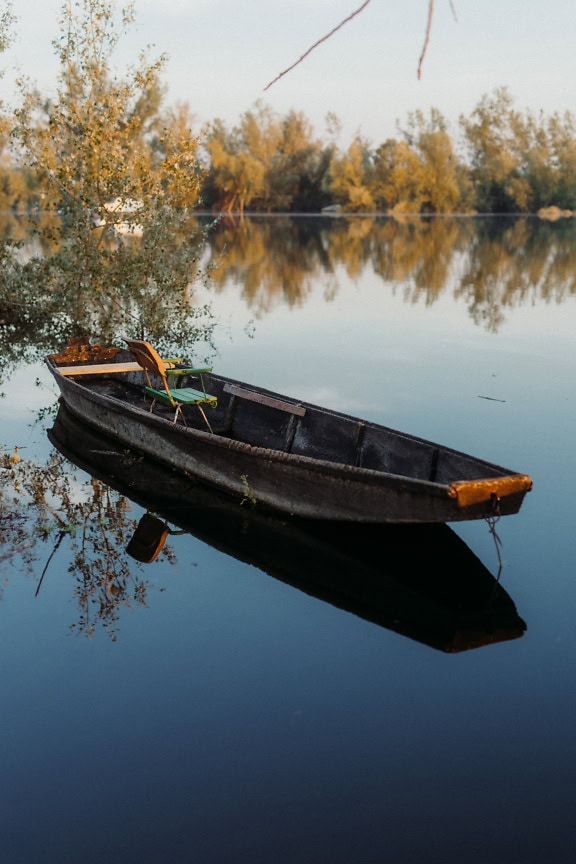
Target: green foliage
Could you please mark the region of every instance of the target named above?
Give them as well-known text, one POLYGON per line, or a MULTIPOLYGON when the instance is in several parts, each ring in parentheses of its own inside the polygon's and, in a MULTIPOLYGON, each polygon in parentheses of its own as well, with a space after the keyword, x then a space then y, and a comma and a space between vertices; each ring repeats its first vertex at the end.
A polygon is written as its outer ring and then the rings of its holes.
POLYGON ((331 149, 327 152, 313 136, 312 128, 302 113, 291 111, 282 119, 268 107, 258 101, 253 110, 243 113, 238 126, 229 131, 221 120, 217 120, 208 126, 205 146, 210 162, 209 174, 205 185, 203 199, 212 207, 227 212, 250 209, 268 212, 279 211, 319 209, 327 200, 322 185, 327 172, 331 149))
POLYGON ((49 222, 40 214, 34 223, 38 248, 26 257, 6 251, 0 290, 0 309, 6 323, 0 348, 10 351, 8 341, 29 331, 38 345, 38 332, 51 334, 53 349, 62 336, 81 333, 112 341, 123 332, 154 333, 158 338, 178 332, 189 344, 195 332, 207 337, 212 323, 191 302, 190 285, 198 276, 198 249, 204 237, 191 213, 197 203, 201 177, 197 158, 198 140, 189 127, 190 117, 186 106, 162 115, 163 88, 160 80, 165 57, 151 61, 142 53, 137 66, 123 79, 112 72, 112 57, 118 41, 134 20, 133 3, 116 13, 113 0, 66 0, 62 6, 61 37, 54 45, 60 65, 56 98, 47 101, 25 80, 20 81, 20 105, 15 114, 13 137, 21 164, 36 177, 35 193, 39 214, 49 211, 56 217, 49 222))

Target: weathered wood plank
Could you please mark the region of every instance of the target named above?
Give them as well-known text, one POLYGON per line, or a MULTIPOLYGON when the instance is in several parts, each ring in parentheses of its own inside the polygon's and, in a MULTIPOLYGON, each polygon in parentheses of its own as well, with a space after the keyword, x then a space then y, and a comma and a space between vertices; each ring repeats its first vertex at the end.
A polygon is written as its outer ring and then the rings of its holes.
POLYGON ((300 416, 306 415, 306 410, 303 406, 284 401, 264 394, 242 388, 236 385, 226 383, 223 389, 226 393, 280 410, 300 416))
MULTIPOLYGON (((127 361, 119 363, 86 364, 82 364, 67 366, 60 366, 56 368, 63 376, 78 375, 117 373, 139 371, 143 371, 142 366, 136 362, 127 361)), ((170 369, 171 361, 164 361, 170 369)))

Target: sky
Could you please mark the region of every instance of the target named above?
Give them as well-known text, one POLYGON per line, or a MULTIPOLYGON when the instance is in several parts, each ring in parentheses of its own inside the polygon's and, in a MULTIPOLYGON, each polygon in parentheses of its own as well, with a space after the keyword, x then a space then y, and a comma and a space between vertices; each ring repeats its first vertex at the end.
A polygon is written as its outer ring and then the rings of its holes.
MULTIPOLYGON (((151 45, 150 56, 169 55, 164 77, 167 105, 188 102, 199 126, 220 117, 231 129, 259 98, 282 116, 292 109, 305 112, 319 138, 327 139, 325 119, 328 112, 336 113, 342 125, 339 145, 346 147, 358 132, 375 147, 389 137, 399 137, 398 122, 403 126, 410 111, 437 108, 449 122, 451 132, 457 136, 459 115, 470 115, 483 96, 502 86, 507 86, 519 111, 576 112, 576 0, 436 0, 432 31, 420 81, 416 76, 426 28, 428 0, 375 0, 265 93, 264 88, 274 77, 361 5, 362 0, 135 0, 137 23, 120 44, 115 60, 119 73, 136 63, 139 51, 151 45)), ((0 86, 0 96, 7 105, 15 105, 14 74, 26 74, 46 96, 54 94, 57 68, 51 41, 58 37, 59 0, 12 0, 17 20, 13 47, 0 58, 5 74, 0 86)))

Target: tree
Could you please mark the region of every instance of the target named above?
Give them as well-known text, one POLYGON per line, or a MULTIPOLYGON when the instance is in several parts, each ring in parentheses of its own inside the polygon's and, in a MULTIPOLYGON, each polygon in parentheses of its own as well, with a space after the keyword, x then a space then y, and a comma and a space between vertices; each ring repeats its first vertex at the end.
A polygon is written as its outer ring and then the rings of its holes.
POLYGON ((302 112, 291 110, 280 120, 281 136, 276 156, 271 167, 274 179, 273 189, 274 195, 273 210, 290 210, 296 212, 319 211, 328 201, 325 184, 333 147, 323 147, 321 142, 315 138, 311 124, 302 112))
POLYGON ((521 172, 521 152, 518 148, 518 134, 521 129, 520 117, 513 109, 513 99, 506 88, 497 88, 492 97, 484 96, 469 119, 461 117, 460 121, 469 149, 472 177, 478 209, 484 212, 510 212, 526 209, 529 198, 528 184, 521 172))
POLYGON ((113 0, 65 0, 62 7, 60 38, 54 45, 60 64, 56 99, 47 101, 26 81, 20 81, 21 104, 17 111, 14 138, 22 163, 34 170, 39 182, 39 204, 60 214, 56 228, 36 228, 41 239, 52 243, 52 255, 33 257, 24 264, 15 264, 4 273, 3 288, 7 304, 13 295, 13 321, 21 309, 42 311, 43 320, 53 320, 52 334, 83 331, 112 339, 127 328, 144 327, 158 338, 166 331, 176 333, 175 315, 181 337, 186 338, 185 320, 193 321, 197 313, 187 301, 188 286, 195 276, 197 246, 191 240, 189 201, 196 202, 201 178, 196 159, 197 141, 188 128, 184 111, 167 119, 161 113, 163 90, 160 77, 166 58, 161 57, 151 63, 143 53, 136 68, 124 79, 112 72, 112 57, 118 41, 135 19, 131 2, 117 14, 113 0))
POLYGON ((409 121, 405 136, 408 143, 415 151, 420 159, 419 193, 423 209, 433 213, 442 213, 453 212, 460 200, 460 193, 458 179, 458 166, 445 119, 437 109, 432 108, 428 120, 420 110, 409 114, 409 121))
POLYGON ((210 160, 210 168, 204 190, 204 196, 213 208, 227 212, 237 211, 241 213, 262 190, 264 181, 264 165, 245 150, 241 130, 237 127, 230 132, 222 121, 218 119, 209 125, 205 144, 210 160))
POLYGON ((421 160, 406 141, 398 141, 394 139, 389 139, 377 149, 374 160, 373 195, 378 208, 392 212, 419 213, 423 203, 422 180, 423 168, 421 160))
POLYGON ((312 210, 315 202, 317 209, 323 202, 323 186, 329 159, 320 142, 314 139, 310 124, 301 112, 289 111, 285 117, 280 117, 267 105, 257 102, 253 109, 246 112, 241 116, 239 125, 229 131, 221 120, 214 121, 208 128, 205 147, 210 161, 209 177, 205 187, 205 199, 218 210, 243 212, 247 208, 269 212, 286 211, 292 209, 312 210))
POLYGON ((154 171, 160 168, 162 189, 166 197, 174 208, 186 209, 197 206, 200 199, 200 185, 202 173, 199 161, 199 138, 193 132, 194 118, 187 103, 177 105, 166 113, 159 124, 160 130, 152 141, 153 154, 152 161, 154 171))
POLYGON ((374 210, 374 200, 370 189, 372 178, 372 170, 370 149, 367 142, 357 135, 344 155, 334 155, 330 165, 330 174, 329 189, 333 196, 335 203, 341 204, 346 210, 358 212, 374 210))
MULTIPOLYGON (((5 112, 3 104, 0 100, 0 210, 6 210, 12 207, 20 198, 25 187, 25 181, 19 172, 14 171, 8 150, 9 144, 10 119, 5 112)), ((11 3, 5 3, 4 8, 0 15, 0 55, 9 47, 12 37, 12 27, 14 20, 11 3)), ((3 74, 0 68, 0 80, 3 74)))
POLYGON ((557 175, 556 196, 554 203, 561 208, 576 209, 576 118, 569 111, 562 115, 555 114, 548 120, 548 128, 549 144, 552 156, 552 163, 555 167, 557 175))

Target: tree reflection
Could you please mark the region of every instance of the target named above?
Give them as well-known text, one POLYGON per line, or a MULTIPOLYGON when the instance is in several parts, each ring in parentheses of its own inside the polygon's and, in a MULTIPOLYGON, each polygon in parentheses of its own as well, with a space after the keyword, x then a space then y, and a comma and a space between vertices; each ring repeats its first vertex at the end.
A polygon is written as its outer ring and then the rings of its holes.
POLYGON ((316 230, 309 231, 312 220, 294 220, 286 216, 267 219, 255 219, 245 218, 238 220, 233 217, 222 219, 209 235, 209 243, 212 259, 211 280, 216 291, 223 292, 229 283, 241 285, 241 293, 249 308, 258 316, 264 315, 281 303, 291 306, 302 306, 311 292, 314 278, 331 266, 329 260, 324 253, 323 232, 316 230))
POLYGON ((374 271, 384 282, 401 291, 406 302, 432 304, 445 292, 465 303, 475 324, 495 333, 505 319, 506 311, 536 300, 562 302, 576 293, 576 251, 574 222, 565 220, 553 224, 536 218, 376 217, 288 217, 228 219, 220 221, 208 238, 216 288, 222 292, 231 284, 240 284, 247 306, 258 315, 264 315, 280 304, 304 306, 315 281, 322 280, 330 286, 325 295, 328 303, 338 295, 338 271, 344 271, 350 279, 359 279, 365 271, 374 271))
MULTIPOLYGON (((265 316, 278 306, 305 307, 316 284, 323 284, 326 303, 337 298, 343 272, 354 281, 372 272, 408 303, 434 304, 443 293, 464 304, 475 325, 497 333, 508 313, 523 304, 539 301, 561 303, 576 293, 576 225, 572 219, 550 223, 534 217, 296 217, 288 216, 223 218, 216 223, 197 216, 173 234, 173 223, 158 225, 153 230, 168 232, 164 243, 157 236, 148 250, 146 237, 109 241, 120 244, 102 274, 102 289, 78 290, 62 282, 62 267, 69 253, 59 257, 57 238, 54 247, 34 246, 32 258, 24 243, 23 224, 15 219, 3 226, 10 243, 0 244, 0 375, 19 362, 33 362, 79 333, 114 345, 125 332, 145 333, 161 350, 181 356, 194 344, 198 361, 214 353, 212 338, 215 322, 208 307, 195 301, 191 286, 208 270, 212 290, 222 293, 231 285, 239 285, 244 302, 255 317, 265 316), (160 244, 165 252, 160 256, 150 251, 160 244), (201 272, 199 262, 203 248, 205 253, 201 272), (15 256, 20 258, 19 267, 13 268, 15 256)), ((55 214, 43 216, 43 232, 36 233, 34 243, 47 242, 55 214)))
MULTIPOLYGON (((131 515, 131 502, 96 478, 82 478, 62 456, 55 454, 44 464, 23 460, 15 453, 0 455, 0 543, 2 550, 0 557, 0 585, 7 583, 8 574, 21 571, 38 579, 36 593, 50 588, 45 584, 61 566, 62 554, 68 555, 67 571, 74 579, 73 596, 77 605, 77 618, 71 630, 91 638, 100 627, 115 640, 122 608, 146 605, 151 583, 142 575, 140 566, 131 561, 123 552, 134 532, 138 520, 131 515)), ((170 552, 165 549, 161 553, 166 560, 173 560, 170 552)))

